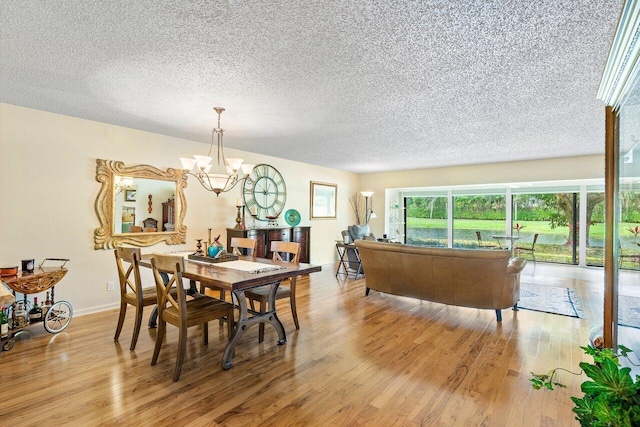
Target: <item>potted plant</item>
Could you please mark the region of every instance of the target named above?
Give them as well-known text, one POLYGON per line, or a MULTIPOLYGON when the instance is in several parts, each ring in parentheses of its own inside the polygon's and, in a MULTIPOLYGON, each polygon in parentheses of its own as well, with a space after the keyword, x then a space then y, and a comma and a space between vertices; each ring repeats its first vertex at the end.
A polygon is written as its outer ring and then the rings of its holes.
POLYGON ((518 237, 521 230, 526 227, 524 224, 516 223, 516 225, 512 228, 515 230, 516 230, 518 237))
POLYGON ((602 349, 591 347, 581 347, 585 353, 593 357, 594 363, 580 362, 581 373, 576 373, 560 368, 554 369, 545 374, 536 374, 532 373, 531 382, 534 389, 545 388, 552 391, 556 387, 566 387, 557 380, 558 371, 564 371, 579 375, 584 372, 590 380, 585 380, 581 385, 581 389, 585 394, 581 397, 570 397, 576 406, 571 410, 576 414, 576 418, 582 426, 626 426, 631 427, 640 425, 640 376, 636 376, 635 382, 630 373, 632 368, 620 366, 619 357, 627 358, 631 350, 621 345, 618 353, 611 349, 602 349))

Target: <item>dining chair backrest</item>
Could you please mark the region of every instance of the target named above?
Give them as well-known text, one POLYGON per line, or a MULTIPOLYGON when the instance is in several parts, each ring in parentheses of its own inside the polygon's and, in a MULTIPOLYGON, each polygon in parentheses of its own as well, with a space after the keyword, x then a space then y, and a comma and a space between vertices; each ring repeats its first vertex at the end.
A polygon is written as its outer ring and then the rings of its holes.
POLYGON ((142 232, 143 230, 143 228, 139 226, 131 225, 129 228, 129 232, 142 232))
POLYGON ((141 254, 140 248, 117 247, 114 251, 117 266, 120 285, 121 296, 131 291, 142 298, 142 285, 138 261, 139 262, 141 254), (123 262, 129 263, 129 267, 125 269, 123 262))
POLYGON ((532 248, 531 246, 532 250, 533 250, 537 241, 539 234, 537 233, 533 235, 535 236, 534 237, 532 243, 532 248))
POLYGON ((238 249, 248 249, 247 255, 254 257, 256 256, 257 243, 257 239, 249 238, 239 238, 235 237, 231 239, 231 247, 233 248, 232 253, 236 255, 242 255, 242 252, 238 249))
POLYGON ((178 310, 182 321, 186 321, 186 292, 182 284, 182 273, 184 270, 184 258, 179 256, 165 255, 154 255, 151 262, 157 290, 158 308, 158 316, 161 318, 163 312, 166 307, 171 306, 178 310), (173 286, 176 290, 177 301, 171 293, 173 286), (162 273, 169 275, 168 281, 163 279, 162 273))
POLYGON ((300 244, 296 242, 272 241, 270 250, 272 251, 273 255, 273 260, 280 261, 287 261, 287 260, 283 258, 283 254, 288 254, 292 255, 291 259, 287 262, 298 263, 299 256, 300 252, 300 244))
POLYGON ((158 226, 158 222, 156 219, 150 218, 148 218, 143 221, 143 227, 146 228, 155 228, 157 231, 158 226))

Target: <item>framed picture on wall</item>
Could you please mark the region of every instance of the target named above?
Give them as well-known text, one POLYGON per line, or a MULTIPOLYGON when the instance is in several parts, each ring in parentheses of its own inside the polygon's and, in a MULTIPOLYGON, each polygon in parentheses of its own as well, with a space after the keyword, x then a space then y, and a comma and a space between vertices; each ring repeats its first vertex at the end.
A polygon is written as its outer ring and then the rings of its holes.
POLYGON ((337 190, 337 185, 335 184, 317 182, 311 181, 310 186, 310 213, 311 219, 336 219, 337 190))
POLYGON ((125 190, 125 201, 130 202, 135 202, 136 200, 136 190, 134 189, 127 189, 129 190, 125 190))

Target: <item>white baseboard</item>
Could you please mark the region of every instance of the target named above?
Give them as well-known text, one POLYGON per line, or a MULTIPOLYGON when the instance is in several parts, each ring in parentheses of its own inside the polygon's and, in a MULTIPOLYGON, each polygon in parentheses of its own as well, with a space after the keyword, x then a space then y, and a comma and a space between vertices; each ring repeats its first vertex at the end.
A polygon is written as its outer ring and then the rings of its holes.
POLYGON ((84 309, 74 310, 73 315, 76 316, 81 316, 100 312, 118 308, 120 307, 120 302, 116 302, 112 303, 98 306, 89 307, 84 309))

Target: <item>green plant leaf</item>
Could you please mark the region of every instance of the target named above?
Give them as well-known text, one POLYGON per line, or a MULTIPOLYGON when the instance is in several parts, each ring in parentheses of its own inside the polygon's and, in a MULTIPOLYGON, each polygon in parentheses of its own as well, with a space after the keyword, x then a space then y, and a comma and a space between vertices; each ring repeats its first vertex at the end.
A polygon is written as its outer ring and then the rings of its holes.
POLYGON ((632 350, 622 345, 617 346, 619 347, 620 352, 621 356, 626 357, 628 357, 628 353, 632 352, 632 350))
POLYGON ((580 347, 584 352, 584 353, 593 357, 595 363, 602 363, 606 359, 612 360, 618 366, 620 366, 618 359, 618 355, 611 349, 607 348, 603 349, 600 349, 588 346, 582 346, 580 347))
POLYGON ((542 388, 544 384, 544 382, 543 381, 539 379, 534 377, 535 378, 530 378, 530 383, 531 381, 532 387, 536 390, 538 390, 542 388))
POLYGON ((586 395, 583 398, 571 397, 571 400, 574 402, 575 406, 572 410, 576 415, 576 419, 579 421, 582 426, 586 426, 593 425, 595 420, 593 413, 594 413, 593 404, 593 400, 590 396, 586 395))
POLYGON ((609 359, 604 359, 600 367, 583 362, 579 366, 585 371, 586 375, 595 381, 587 381, 583 382, 581 387, 582 391, 594 397, 600 395, 607 399, 625 398, 629 398, 637 393, 637 388, 632 379, 630 373, 630 368, 625 367, 619 369, 615 362, 609 359))
POLYGON ((633 405, 632 404, 629 414, 631 425, 636 426, 640 425, 640 405, 637 404, 633 405))
POLYGON ((550 390, 554 390, 554 386, 562 388, 566 388, 566 385, 563 384, 554 380, 556 376, 557 372, 560 368, 556 368, 546 374, 536 374, 530 371, 531 375, 530 381, 534 390, 538 390, 544 387, 550 390))
POLYGON ((630 421, 628 408, 624 408, 619 400, 608 399, 602 395, 595 399, 594 398, 593 407, 593 416, 601 423, 595 425, 609 426, 632 427, 631 421, 630 421))
MULTIPOLYGON (((581 388, 584 393, 582 398, 570 397, 576 406, 571 410, 576 414, 576 418, 582 426, 603 427, 616 426, 627 427, 640 426, 640 376, 635 376, 635 382, 630 375, 631 369, 620 365, 619 356, 627 357, 631 350, 623 346, 619 346, 619 355, 611 349, 597 349, 590 347, 581 347, 585 353, 592 356, 594 360, 593 364, 582 362, 580 366, 589 379, 581 384, 581 388)), ((562 386, 554 381, 557 372, 563 368, 556 368, 543 375, 532 374, 531 383, 537 389, 544 387, 551 390, 556 386, 562 386)))

